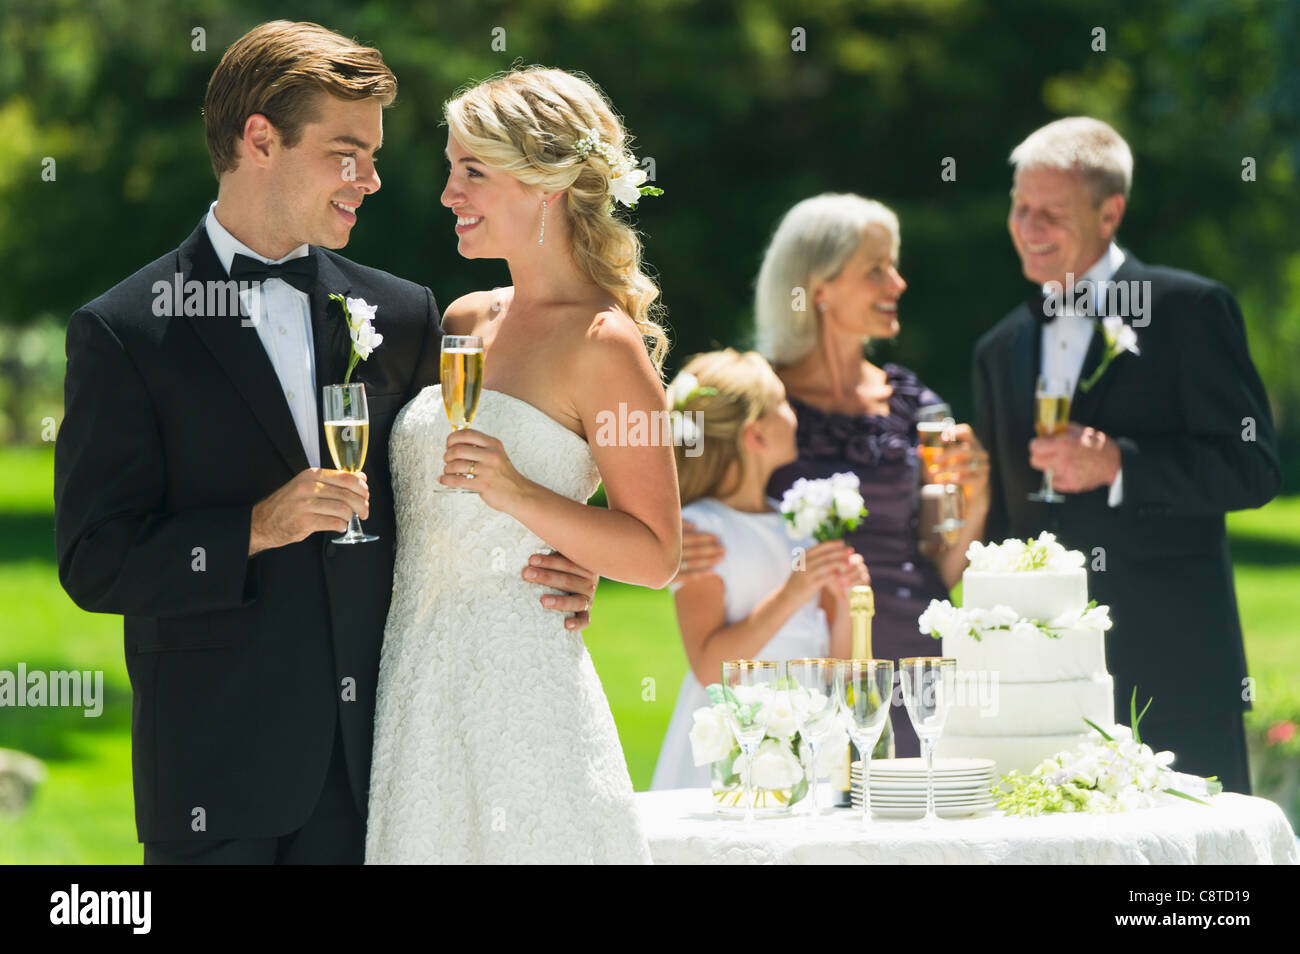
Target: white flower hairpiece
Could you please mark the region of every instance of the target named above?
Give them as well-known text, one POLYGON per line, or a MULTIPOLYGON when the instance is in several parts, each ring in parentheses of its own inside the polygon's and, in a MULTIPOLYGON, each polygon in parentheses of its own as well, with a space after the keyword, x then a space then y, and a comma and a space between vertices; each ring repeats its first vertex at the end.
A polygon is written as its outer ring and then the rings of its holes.
POLYGON ((685 409, 689 402, 697 396, 710 396, 718 394, 716 387, 700 386, 697 377, 689 372, 681 372, 667 388, 667 397, 670 408, 669 412, 674 442, 678 446, 689 446, 695 444, 699 431, 695 421, 685 409))
POLYGON ((635 157, 630 154, 620 154, 603 140, 599 131, 595 129, 588 129, 585 135, 574 144, 574 150, 581 160, 586 161, 593 152, 601 156, 612 170, 608 190, 615 200, 630 208, 634 208, 642 195, 663 195, 663 189, 643 185, 647 177, 646 172, 638 167, 635 157))

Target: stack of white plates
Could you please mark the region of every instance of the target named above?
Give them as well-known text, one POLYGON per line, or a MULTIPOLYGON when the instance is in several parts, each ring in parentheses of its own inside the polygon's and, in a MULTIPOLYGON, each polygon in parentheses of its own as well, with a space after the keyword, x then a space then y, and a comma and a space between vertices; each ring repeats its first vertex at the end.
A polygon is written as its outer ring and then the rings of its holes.
MULTIPOLYGON (((995 782, 995 762, 989 759, 973 758, 936 758, 934 773, 936 812, 940 817, 961 817, 991 810, 996 802, 991 790, 995 782)), ((925 812, 927 793, 926 761, 922 758, 878 759, 871 761, 871 803, 873 815, 895 819, 920 818, 925 812)), ((855 808, 861 809, 861 762, 854 761, 851 767, 852 802, 855 808)))

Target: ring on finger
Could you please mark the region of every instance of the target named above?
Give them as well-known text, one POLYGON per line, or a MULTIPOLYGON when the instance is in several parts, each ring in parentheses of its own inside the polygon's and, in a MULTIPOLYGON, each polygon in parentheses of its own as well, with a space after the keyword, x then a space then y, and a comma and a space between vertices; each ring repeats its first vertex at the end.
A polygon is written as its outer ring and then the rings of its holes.
POLYGON ((468 475, 472 477, 475 474, 476 462, 471 462, 470 467, 469 465, 468 475))

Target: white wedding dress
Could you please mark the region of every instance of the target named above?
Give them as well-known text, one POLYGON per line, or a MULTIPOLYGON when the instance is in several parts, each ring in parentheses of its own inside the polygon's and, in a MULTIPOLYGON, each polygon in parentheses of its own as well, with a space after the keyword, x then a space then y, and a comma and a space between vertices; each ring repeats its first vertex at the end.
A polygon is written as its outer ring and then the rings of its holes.
MULTIPOLYGON (((397 414, 389 441, 397 531, 394 584, 379 673, 366 845, 366 863, 649 863, 649 848, 636 814, 630 777, 610 709, 580 632, 564 629, 564 616, 539 604, 546 590, 520 577, 530 555, 551 548, 514 518, 487 507, 477 495, 439 492, 445 442, 449 429, 438 385, 426 388, 397 414)), ((585 503, 601 479, 586 441, 534 406, 502 392, 483 390, 473 428, 501 439, 514 467, 526 477, 573 500, 585 503)))

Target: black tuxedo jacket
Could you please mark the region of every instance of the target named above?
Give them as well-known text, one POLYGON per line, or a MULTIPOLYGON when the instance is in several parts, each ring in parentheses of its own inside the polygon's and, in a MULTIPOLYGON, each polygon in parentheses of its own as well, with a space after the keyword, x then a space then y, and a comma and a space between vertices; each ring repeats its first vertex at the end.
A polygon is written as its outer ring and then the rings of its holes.
MULTIPOLYGON (((55 451, 56 543, 61 584, 81 609, 124 615, 125 653, 133 691, 132 750, 136 822, 139 840, 268 837, 290 832, 305 823, 322 788, 339 719, 356 806, 365 817, 378 664, 392 585, 395 531, 388 453, 388 436, 398 410, 437 378, 441 336, 438 309, 428 289, 315 247, 319 280, 309 295, 317 388, 343 381, 350 344, 340 306, 327 295, 341 293, 379 306, 373 323, 385 340, 351 377, 366 384, 371 430, 365 467, 371 507, 363 528, 382 539, 362 545, 333 545, 334 532, 316 532, 300 542, 248 556, 252 506, 309 466, 282 388, 255 328, 232 316, 157 315, 175 305, 174 284, 228 281, 201 223, 184 243, 71 315, 66 338, 65 412, 55 451)), ((331 467, 322 425, 319 436, 323 467, 331 467)))
MULTIPOLYGON (((1122 504, 1108 507, 1108 487, 1069 496, 1064 504, 1033 503, 1026 494, 1038 488, 1043 475, 1029 466, 1028 444, 1034 435, 1034 391, 1041 358, 1041 312, 1038 297, 1008 314, 976 344, 973 366, 977 433, 992 457, 992 499, 986 534, 990 540, 1035 536, 1045 528, 1088 559, 1090 596, 1111 607, 1113 629, 1107 634, 1107 664, 1116 681, 1116 719, 1128 725, 1131 689, 1137 685, 1140 705, 1153 696, 1152 718, 1184 720, 1206 712, 1239 712, 1245 707, 1246 665, 1224 520, 1226 511, 1262 506, 1278 492, 1281 477, 1271 413, 1265 391, 1249 356, 1242 317, 1235 299, 1223 286, 1190 273, 1142 264, 1129 253, 1112 280, 1151 282, 1146 326, 1135 328, 1140 355, 1119 355, 1090 392, 1075 391, 1069 419, 1117 438, 1122 460, 1122 504)), ((1091 374, 1103 356, 1103 340, 1098 327, 1085 360, 1081 380, 1091 374)))

